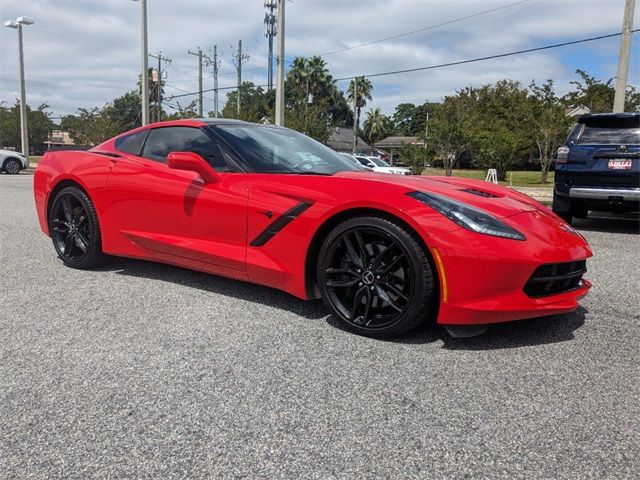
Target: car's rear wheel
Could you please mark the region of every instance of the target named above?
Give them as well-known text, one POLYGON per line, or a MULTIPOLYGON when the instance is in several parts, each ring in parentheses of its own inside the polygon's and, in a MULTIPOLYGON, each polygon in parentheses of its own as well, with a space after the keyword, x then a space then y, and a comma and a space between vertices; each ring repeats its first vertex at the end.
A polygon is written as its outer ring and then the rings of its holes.
POLYGON ((109 258, 102 253, 101 244, 101 237, 97 214, 94 205, 84 191, 76 187, 70 186, 61 190, 54 199, 50 209, 49 220, 49 228, 54 247, 59 256, 66 265, 74 268, 83 269, 92 268, 105 262, 109 258))
POLYGON ((433 315, 435 308, 435 291, 433 274, 426 253, 412 234, 398 224, 379 217, 366 216, 351 219, 340 224, 326 237, 319 252, 317 268, 317 281, 323 300, 342 325, 358 334, 375 337, 390 337, 400 335, 414 328, 433 315))
POLYGON ((12 158, 5 160, 3 164, 3 170, 8 174, 18 174, 20 171, 22 166, 19 160, 12 158))

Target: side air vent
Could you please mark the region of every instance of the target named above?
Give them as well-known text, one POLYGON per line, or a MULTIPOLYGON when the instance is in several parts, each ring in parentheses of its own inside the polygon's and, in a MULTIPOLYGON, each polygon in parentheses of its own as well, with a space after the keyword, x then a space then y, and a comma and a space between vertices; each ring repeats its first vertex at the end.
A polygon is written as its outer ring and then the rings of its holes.
POLYGON ((524 288, 524 292, 530 297, 542 297, 567 292, 579 288, 581 284, 582 275, 586 272, 586 260, 581 260, 573 262, 541 265, 536 269, 528 281, 524 288))

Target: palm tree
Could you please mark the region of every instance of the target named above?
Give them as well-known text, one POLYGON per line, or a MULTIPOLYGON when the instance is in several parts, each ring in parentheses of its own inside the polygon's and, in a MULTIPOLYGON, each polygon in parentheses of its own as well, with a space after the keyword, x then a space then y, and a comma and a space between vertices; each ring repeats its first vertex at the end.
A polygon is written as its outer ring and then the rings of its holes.
POLYGON ((307 81, 308 72, 307 65, 307 59, 304 57, 295 57, 292 62, 289 70, 287 73, 287 81, 290 82, 291 86, 288 90, 293 91, 299 91, 304 89, 306 85, 307 81))
POLYGON ((357 145, 358 130, 360 121, 360 115, 362 108, 366 107, 367 100, 372 100, 372 91, 373 87, 370 81, 363 76, 354 78, 350 83, 348 90, 348 100, 355 108, 353 151, 355 154, 357 145))
POLYGON ((391 122, 389 118, 381 112, 380 107, 376 107, 368 111, 366 120, 364 122, 364 130, 365 136, 371 144, 373 154, 373 147, 375 143, 385 137, 391 129, 391 122))

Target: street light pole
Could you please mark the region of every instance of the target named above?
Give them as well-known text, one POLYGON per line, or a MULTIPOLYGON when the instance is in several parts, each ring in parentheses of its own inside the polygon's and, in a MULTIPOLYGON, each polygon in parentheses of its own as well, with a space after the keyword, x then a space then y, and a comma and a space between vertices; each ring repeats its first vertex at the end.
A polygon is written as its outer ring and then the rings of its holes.
POLYGON ((28 121, 26 103, 25 81, 24 64, 23 39, 22 24, 18 23, 19 59, 20 81, 20 108, 21 130, 21 147, 23 155, 27 158, 27 162, 28 164, 29 153, 28 126, 28 121))
POLYGON ((275 125, 284 126, 284 106, 285 102, 284 87, 284 73, 285 51, 285 0, 278 0, 277 23, 277 48, 278 52, 277 61, 276 88, 275 125))
POLYGON ((141 84, 142 88, 142 125, 147 125, 149 122, 149 98, 148 91, 149 87, 148 80, 148 45, 147 22, 147 7, 146 0, 141 0, 141 31, 142 53, 142 80, 141 84))
POLYGON ((33 18, 22 16, 13 21, 4 22, 6 27, 13 28, 18 31, 19 57, 20 96, 20 116, 21 138, 21 153, 26 157, 28 165, 29 153, 28 128, 28 122, 26 100, 25 78, 24 67, 23 38, 23 34, 22 29, 23 25, 31 25, 35 22, 33 18))
POLYGON ((147 125, 149 122, 149 96, 148 92, 149 88, 148 73, 148 45, 147 22, 147 5, 146 0, 132 0, 135 1, 140 1, 141 5, 141 67, 142 71, 141 78, 141 89, 142 121, 142 125, 147 125))

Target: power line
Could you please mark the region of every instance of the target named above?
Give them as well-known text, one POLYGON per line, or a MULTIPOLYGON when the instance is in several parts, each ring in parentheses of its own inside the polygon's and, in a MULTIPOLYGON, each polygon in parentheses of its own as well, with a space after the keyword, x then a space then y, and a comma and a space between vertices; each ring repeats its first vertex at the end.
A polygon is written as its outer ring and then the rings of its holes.
MULTIPOLYGON (((358 75, 358 77, 364 77, 368 78, 391 75, 434 69, 465 64, 506 57, 539 51, 547 50, 566 46, 584 43, 598 40, 620 36, 622 32, 587 38, 583 39, 527 49, 487 56, 453 62, 413 68, 393 71, 362 75, 358 75)), ((335 81, 340 81, 351 80, 357 76, 336 78, 335 81)), ((631 30, 631 34, 640 31, 640 29, 631 30)))
MULTIPOLYGON (((361 75, 357 75, 358 78, 363 77, 368 78, 406 73, 447 67, 478 62, 488 60, 512 56, 573 45, 620 36, 622 32, 615 33, 566 42, 527 49, 464 60, 408 69, 361 75)), ((200 92, 190 92, 179 95, 172 96, 168 100, 176 98, 195 95, 200 92)), ((335 79, 335 81, 344 81, 356 78, 356 76, 349 76, 335 79)), ((236 85, 229 87, 221 87, 219 90, 237 89, 236 85)), ((640 29, 635 29, 630 32, 635 33, 640 31, 640 29)), ((266 87, 269 85, 255 85, 255 87, 266 87)), ((213 89, 202 90, 205 92, 213 91, 213 89)))
POLYGON ((426 31, 466 20, 511 7, 529 2, 532 0, 523 0, 480 12, 451 20, 419 29, 394 35, 348 47, 343 48, 318 54, 318 56, 325 56, 379 43, 426 31))
MULTIPOLYGON (((189 92, 182 94, 178 95, 174 95, 168 98, 167 101, 170 101, 176 98, 197 95, 199 94, 199 90, 195 92, 189 92)), ((237 89, 237 86, 231 86, 227 87, 219 87, 218 90, 233 90, 237 89)), ((214 87, 209 89, 206 89, 202 90, 203 93, 215 91, 214 87)), ((263 84, 259 85, 254 85, 254 87, 266 87, 269 85, 263 84)), ((177 90, 176 86, 171 88, 176 88, 177 90)))

